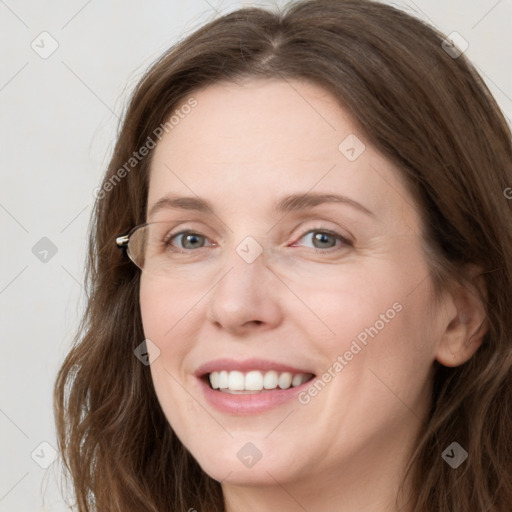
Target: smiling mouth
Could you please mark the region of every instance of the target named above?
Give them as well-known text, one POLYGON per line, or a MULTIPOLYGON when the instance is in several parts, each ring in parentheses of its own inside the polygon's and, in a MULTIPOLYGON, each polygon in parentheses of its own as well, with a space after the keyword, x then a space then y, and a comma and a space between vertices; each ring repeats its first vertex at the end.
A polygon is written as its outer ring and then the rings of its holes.
POLYGON ((278 390, 285 390, 291 388, 300 386, 314 378, 314 375, 310 373, 303 373, 281 372, 273 370, 265 371, 261 371, 255 370, 247 372, 221 370, 223 371, 214 371, 204 375, 204 378, 209 385, 211 389, 221 392, 231 394, 254 394, 278 390))

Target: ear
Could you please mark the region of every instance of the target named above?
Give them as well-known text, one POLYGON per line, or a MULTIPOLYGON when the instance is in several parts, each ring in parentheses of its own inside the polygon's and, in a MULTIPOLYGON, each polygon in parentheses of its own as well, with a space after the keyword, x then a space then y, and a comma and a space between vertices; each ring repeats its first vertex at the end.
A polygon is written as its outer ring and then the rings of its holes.
POLYGON ((453 367, 458 366, 469 360, 480 346, 488 329, 486 307, 481 295, 487 300, 487 294, 481 268, 474 265, 467 265, 465 273, 468 281, 468 285, 457 284, 454 290, 449 293, 448 301, 450 314, 445 329, 438 344, 436 352, 436 360, 444 366, 453 367))

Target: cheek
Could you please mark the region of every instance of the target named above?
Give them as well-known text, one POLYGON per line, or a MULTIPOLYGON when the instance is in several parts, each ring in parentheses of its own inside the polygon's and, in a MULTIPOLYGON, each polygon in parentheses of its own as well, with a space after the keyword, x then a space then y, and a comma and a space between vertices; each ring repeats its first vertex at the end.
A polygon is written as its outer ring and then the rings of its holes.
POLYGON ((198 299, 189 293, 170 283, 163 284, 149 278, 142 277, 140 287, 140 305, 143 329, 145 338, 150 340, 158 357, 152 358, 151 369, 153 379, 157 393, 164 387, 174 389, 174 383, 183 379, 181 364, 186 355, 190 343, 186 343, 185 328, 195 328, 197 321, 193 321, 194 306, 198 299))
MULTIPOLYGON (((405 424, 424 414, 430 395, 430 379, 433 366, 436 335, 431 328, 427 314, 429 301, 428 281, 424 281, 411 294, 411 280, 391 272, 384 273, 347 276, 322 287, 322 292, 309 295, 311 308, 320 314, 323 321, 335 333, 323 338, 315 335, 320 321, 312 324, 310 318, 298 326, 311 342, 310 350, 323 361, 323 369, 316 379, 318 386, 309 388, 299 399, 309 416, 316 418, 319 424, 329 426, 324 433, 329 440, 334 453, 345 450, 344 439, 352 439, 354 446, 361 446, 369 439, 381 439, 382 433, 397 431, 396 422, 405 424)), ((419 273, 414 282, 422 281, 419 273)))
POLYGON ((199 413, 193 410, 198 404, 182 391, 185 380, 182 364, 188 351, 189 343, 180 341, 185 340, 183 329, 194 324, 191 322, 193 307, 198 299, 192 300, 189 294, 183 294, 183 290, 169 283, 165 284, 160 283, 147 277, 142 277, 140 287, 140 304, 144 334, 146 338, 152 341, 152 345, 155 356, 150 358, 151 362, 150 369, 156 394, 168 421, 178 433, 184 436, 186 431, 186 419, 189 414, 195 415, 199 413))
POLYGON ((140 304, 144 333, 149 338, 153 337, 161 343, 172 338, 174 333, 188 323, 188 317, 193 316, 193 311, 202 295, 201 290, 195 289, 190 283, 164 282, 148 277, 142 276, 140 284, 140 304))
POLYGON ((153 337, 160 338, 167 328, 171 327, 168 315, 164 314, 167 309, 169 313, 172 313, 173 305, 168 303, 171 296, 173 295, 169 295, 163 287, 157 285, 152 280, 147 278, 143 275, 140 282, 140 293, 139 291, 141 314, 145 336, 149 338, 153 337))
POLYGON ((356 267, 317 279, 314 286, 307 286, 305 281, 295 283, 294 290, 315 314, 311 315, 301 305, 301 315, 297 314, 297 304, 287 313, 296 320, 301 332, 306 333, 307 339, 313 341, 315 351, 322 356, 326 368, 336 375, 343 371, 345 378, 337 381, 352 389, 358 386, 383 385, 377 378, 381 376, 390 387, 412 397, 421 391, 431 370, 440 333, 439 329, 431 324, 430 305, 430 284, 428 269, 423 260, 417 254, 414 258, 410 256, 407 264, 398 257, 394 260, 373 261, 371 265, 356 267))

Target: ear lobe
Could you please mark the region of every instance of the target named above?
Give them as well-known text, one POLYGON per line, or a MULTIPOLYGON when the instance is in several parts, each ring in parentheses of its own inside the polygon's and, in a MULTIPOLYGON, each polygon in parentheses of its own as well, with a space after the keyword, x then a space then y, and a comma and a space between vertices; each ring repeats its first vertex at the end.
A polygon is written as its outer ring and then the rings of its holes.
POLYGON ((458 366, 468 361, 479 348, 488 329, 485 300, 487 295, 481 269, 473 265, 467 267, 467 273, 468 285, 458 284, 455 291, 449 293, 449 299, 455 312, 449 320, 445 330, 440 339, 437 347, 436 356, 437 361, 445 366, 452 367, 458 366))

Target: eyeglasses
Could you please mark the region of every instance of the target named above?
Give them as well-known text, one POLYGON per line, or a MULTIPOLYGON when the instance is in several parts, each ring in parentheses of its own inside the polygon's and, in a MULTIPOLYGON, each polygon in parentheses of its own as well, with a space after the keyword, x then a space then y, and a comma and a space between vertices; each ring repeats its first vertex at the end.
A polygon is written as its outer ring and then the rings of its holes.
POLYGON ((140 225, 133 228, 127 234, 116 237, 115 242, 118 248, 125 250, 129 258, 139 269, 152 275, 161 276, 168 275, 170 271, 176 268, 176 262, 179 255, 190 255, 194 253, 193 249, 182 249, 174 247, 170 240, 180 235, 192 237, 201 239, 203 236, 190 230, 177 233, 171 233, 173 225, 168 222, 154 222, 140 225))
MULTIPOLYGON (((197 257, 204 256, 204 252, 200 251, 205 245, 196 245, 197 241, 210 240, 205 236, 191 229, 186 229, 176 232, 174 223, 167 221, 153 222, 139 225, 133 228, 126 234, 117 236, 115 242, 118 248, 124 250, 130 259, 139 269, 148 274, 165 277, 172 275, 184 264, 197 261, 197 257), (192 247, 177 247, 172 240, 182 237, 181 244, 192 244, 192 247)), ((305 234, 316 233, 339 240, 341 245, 337 250, 344 250, 353 245, 348 239, 336 232, 319 227, 318 229, 311 229, 305 234)), ((236 249, 240 257, 250 264, 264 249, 256 241, 257 249, 250 251, 250 254, 242 254, 236 249)), ((326 249, 332 251, 331 247, 313 249, 318 253, 327 253, 326 249)), ((241 252, 245 253, 249 250, 247 242, 241 252)), ((316 238, 313 240, 323 244, 325 240, 316 238)), ((215 242, 209 246, 216 246, 215 242)))

